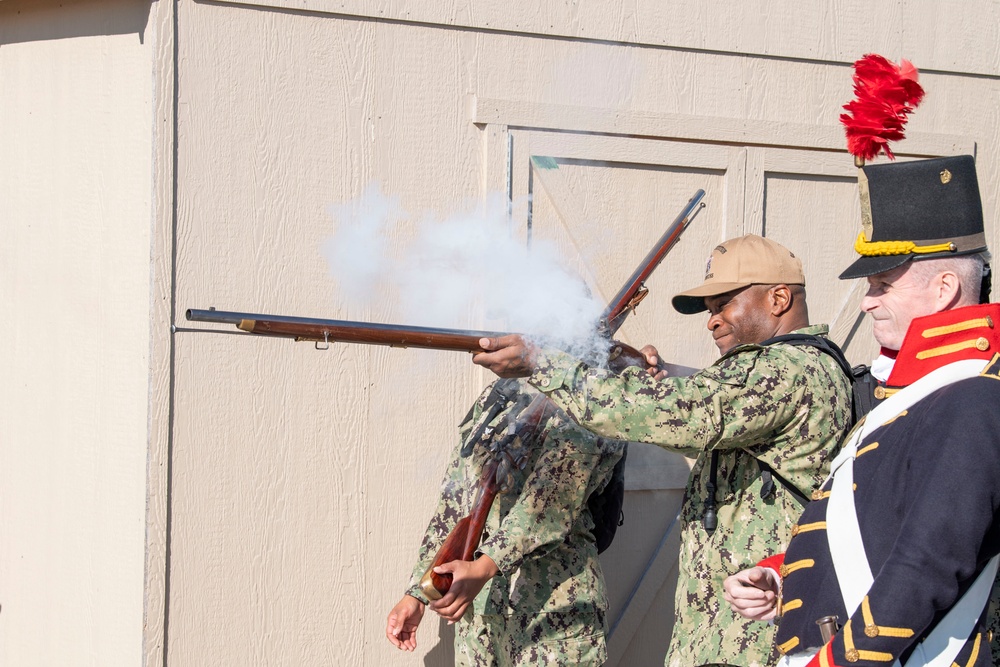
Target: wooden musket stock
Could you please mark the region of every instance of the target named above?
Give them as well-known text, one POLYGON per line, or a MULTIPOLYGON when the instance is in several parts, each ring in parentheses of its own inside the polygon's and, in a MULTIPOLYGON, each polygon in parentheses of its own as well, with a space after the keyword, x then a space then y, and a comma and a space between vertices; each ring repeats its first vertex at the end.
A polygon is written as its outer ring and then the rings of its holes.
MULTIPOLYGON (((497 472, 500 467, 500 459, 492 458, 483 468, 475 501, 469 515, 460 519, 440 548, 434 560, 421 579, 419 585, 425 596, 431 600, 441 599, 450 589, 453 577, 450 573, 439 574, 433 571, 435 567, 455 560, 472 561, 482 538, 487 518, 502 484, 497 478, 497 472)), ((520 438, 524 446, 537 437, 539 427, 554 405, 542 394, 538 394, 516 419, 515 433, 504 436, 497 450, 500 456, 508 456, 508 446, 512 445, 515 438, 520 438)))
POLYGON ((185 317, 190 321, 232 324, 246 332, 260 335, 291 338, 297 341, 307 341, 329 343, 339 342, 455 351, 483 352, 478 340, 485 337, 498 337, 506 334, 500 332, 465 330, 308 318, 224 311, 188 309, 185 317))

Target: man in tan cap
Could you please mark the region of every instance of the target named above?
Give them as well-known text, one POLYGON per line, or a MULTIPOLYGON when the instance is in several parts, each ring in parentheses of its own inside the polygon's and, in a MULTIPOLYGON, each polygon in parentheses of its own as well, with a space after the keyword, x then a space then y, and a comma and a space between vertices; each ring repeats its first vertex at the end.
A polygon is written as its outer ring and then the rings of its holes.
MULTIPOLYGON (((670 667, 723 664, 751 667, 772 663, 773 627, 748 622, 721 603, 722 579, 767 555, 776 546, 786 544, 806 498, 823 480, 840 441, 851 423, 850 383, 839 351, 824 338, 827 326, 809 326, 802 263, 788 249, 768 239, 751 235, 726 241, 712 251, 703 285, 673 297, 674 308, 683 313, 709 312, 707 325, 722 356, 716 363, 689 377, 663 377, 653 369, 630 368, 618 375, 589 366, 557 350, 538 348, 517 334, 481 341, 486 351, 472 360, 503 377, 525 376, 580 425, 604 437, 655 444, 695 459, 681 509, 682 529, 674 631, 665 662, 670 667)), ((657 362, 655 349, 643 348, 651 365, 657 362)))

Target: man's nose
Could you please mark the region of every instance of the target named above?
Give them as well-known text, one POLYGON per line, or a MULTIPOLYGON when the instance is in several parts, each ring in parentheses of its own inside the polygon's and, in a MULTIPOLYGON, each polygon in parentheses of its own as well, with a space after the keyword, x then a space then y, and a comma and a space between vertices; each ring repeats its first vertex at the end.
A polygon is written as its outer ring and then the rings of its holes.
POLYGON ((869 289, 865 296, 862 299, 860 306, 860 310, 865 313, 869 313, 877 307, 879 303, 878 299, 872 295, 872 289, 869 289))
POLYGON ((707 322, 707 327, 709 331, 713 331, 720 326, 721 326, 722 322, 719 314, 711 314, 707 322))

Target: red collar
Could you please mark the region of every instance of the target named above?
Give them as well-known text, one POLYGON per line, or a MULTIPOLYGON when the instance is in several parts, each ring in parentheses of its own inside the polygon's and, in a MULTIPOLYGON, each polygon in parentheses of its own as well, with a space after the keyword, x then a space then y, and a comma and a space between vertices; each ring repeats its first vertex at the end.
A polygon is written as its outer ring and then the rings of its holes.
POLYGON ((1000 323, 1000 302, 964 307, 914 319, 910 326, 886 384, 890 387, 904 387, 916 381, 928 373, 952 362, 967 359, 989 359, 1000 350, 1000 331, 994 325, 1000 323))

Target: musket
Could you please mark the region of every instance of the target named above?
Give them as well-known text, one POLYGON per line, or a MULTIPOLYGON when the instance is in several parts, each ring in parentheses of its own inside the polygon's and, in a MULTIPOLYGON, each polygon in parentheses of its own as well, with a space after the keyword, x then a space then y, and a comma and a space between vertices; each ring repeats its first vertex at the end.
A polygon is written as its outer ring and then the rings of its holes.
MULTIPOLYGON (((475 354, 485 351, 480 344, 481 338, 492 338, 509 335, 509 332, 466 330, 339 320, 332 320, 227 311, 188 309, 185 316, 189 321, 231 324, 250 334, 287 338, 315 342, 319 350, 319 343, 349 343, 379 345, 400 348, 412 348, 467 352, 475 354)), ((630 366, 645 365, 644 355, 633 347, 612 339, 608 344, 608 368, 616 373, 630 366)), ((659 366, 672 375, 688 374, 692 369, 662 362, 659 366)))
POLYGON ((598 326, 602 333, 609 337, 614 335, 625 319, 649 293, 644 283, 659 265, 687 227, 696 211, 705 205, 700 202, 706 194, 704 190, 698 189, 668 228, 652 248, 620 290, 611 300, 599 319, 598 326))
MULTIPOLYGON (((509 425, 503 436, 489 447, 491 454, 489 461, 484 465, 480 478, 476 497, 469 515, 461 518, 446 538, 433 561, 420 579, 419 587, 429 600, 440 600, 450 589, 453 577, 450 573, 435 573, 434 567, 457 560, 472 561, 481 541, 487 519, 497 494, 503 492, 510 484, 510 474, 524 465, 525 455, 513 455, 513 446, 519 441, 519 450, 524 453, 539 436, 539 428, 554 406, 543 394, 535 394, 523 409, 515 405, 505 422, 509 425)), ((522 393, 522 400, 528 396, 522 393)))
POLYGON ((416 348, 470 352, 475 353, 484 351, 479 343, 480 338, 507 335, 501 332, 452 329, 298 317, 225 311, 218 311, 213 308, 208 310, 188 309, 185 317, 190 321, 232 324, 242 331, 253 334, 289 338, 299 341, 310 341, 318 343, 352 343, 378 345, 402 348, 416 348))
MULTIPOLYGON (((309 341, 327 346, 337 342, 469 352, 475 354, 483 351, 479 339, 505 336, 508 332, 466 330, 273 315, 211 310, 188 309, 185 314, 188 321, 230 324, 249 334, 290 338, 299 341, 309 341)), ((644 365, 644 358, 639 350, 611 339, 625 319, 648 294, 644 282, 662 261, 689 223, 705 192, 699 188, 599 317, 596 327, 599 333, 609 341, 608 367, 617 373, 627 366, 644 365)), ((664 365, 671 374, 690 372, 686 367, 664 365)))
MULTIPOLYGON (((502 468, 505 461, 509 461, 508 449, 512 436, 508 435, 497 445, 492 446, 493 456, 483 467, 477 493, 469 515, 461 519, 447 536, 431 564, 420 579, 419 588, 429 600, 440 600, 450 589, 452 582, 451 573, 437 574, 433 568, 455 560, 472 561, 479 546, 488 516, 497 494, 503 490, 502 486, 507 477, 502 468)), ((677 241, 689 222, 705 193, 699 189, 608 305, 598 321, 597 328, 602 335, 610 339, 628 316, 649 292, 644 283, 677 241)), ((546 411, 553 404, 542 394, 535 396, 527 408, 518 415, 518 405, 513 408, 507 418, 515 418, 511 426, 518 429, 524 444, 535 440, 546 411)), ((645 366, 645 356, 630 346, 611 340, 607 365, 617 372, 628 366, 645 366)), ((694 369, 661 362, 660 367, 666 369, 670 375, 689 375, 694 369)), ((483 433, 482 428, 470 437, 471 441, 482 439, 483 433)), ((475 441, 463 445, 463 456, 470 450, 475 441)), ((483 426, 493 418, 488 414, 483 426)))

